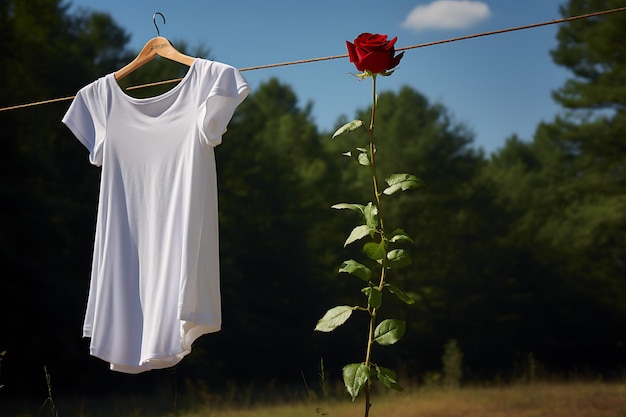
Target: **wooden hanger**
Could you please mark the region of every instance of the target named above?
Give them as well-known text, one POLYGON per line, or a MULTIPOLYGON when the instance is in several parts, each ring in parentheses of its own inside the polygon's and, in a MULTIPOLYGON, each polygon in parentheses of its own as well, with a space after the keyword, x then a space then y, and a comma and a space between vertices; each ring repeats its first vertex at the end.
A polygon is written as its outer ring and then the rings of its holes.
POLYGON ((160 32, 156 22, 156 16, 160 15, 163 19, 165 25, 165 18, 161 12, 156 12, 153 16, 153 22, 157 31, 157 37, 151 39, 147 42, 134 60, 114 73, 115 80, 120 80, 151 60, 158 55, 171 60, 190 66, 195 59, 182 53, 175 49, 171 42, 167 39, 160 36, 160 32))

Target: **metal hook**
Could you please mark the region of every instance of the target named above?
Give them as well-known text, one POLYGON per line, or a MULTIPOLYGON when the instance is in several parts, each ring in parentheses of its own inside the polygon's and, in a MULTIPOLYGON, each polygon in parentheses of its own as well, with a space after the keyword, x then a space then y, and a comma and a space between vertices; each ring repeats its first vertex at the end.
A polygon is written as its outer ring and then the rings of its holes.
POLYGON ((153 16, 153 22, 157 32, 157 36, 160 36, 160 31, 156 22, 156 16, 159 15, 161 16, 163 20, 163 24, 166 24, 166 20, 164 16, 161 12, 156 12, 153 16))

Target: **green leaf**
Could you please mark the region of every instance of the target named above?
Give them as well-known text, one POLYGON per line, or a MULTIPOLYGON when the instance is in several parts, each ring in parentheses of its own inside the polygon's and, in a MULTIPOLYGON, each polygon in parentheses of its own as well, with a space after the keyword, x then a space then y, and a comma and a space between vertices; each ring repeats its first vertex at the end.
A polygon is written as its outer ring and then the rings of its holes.
POLYGON ((358 212, 363 215, 365 207, 365 206, 361 204, 345 203, 339 203, 332 206, 331 207, 331 208, 336 209, 347 209, 358 212))
POLYGON ((357 364, 349 364, 343 367, 342 371, 344 383, 348 392, 351 396, 353 401, 355 400, 363 387, 367 382, 370 376, 370 368, 362 362, 357 364))
POLYGON ((359 153, 358 157, 357 155, 357 160, 359 164, 365 166, 369 166, 371 162, 370 161, 369 155, 366 153, 359 153))
POLYGON ((387 252, 387 259, 388 261, 387 266, 391 268, 400 268, 405 267, 411 264, 412 260, 409 255, 407 251, 403 249, 395 249, 387 252))
POLYGON ((362 289, 362 292, 368 296, 368 305, 374 308, 379 308, 382 304, 382 292, 376 287, 369 286, 362 289))
POLYGON ((415 300, 408 296, 405 292, 391 284, 385 284, 385 288, 387 288, 391 293, 395 295, 402 301, 409 305, 415 304, 415 300))
POLYGON ((371 163, 369 152, 369 149, 365 148, 358 147, 356 148, 359 153, 357 157, 358 163, 364 166, 369 166, 371 163))
POLYGON ((406 242, 413 243, 413 239, 401 229, 396 229, 391 235, 389 241, 393 243, 406 242))
POLYGON ((381 345, 390 345, 396 343, 404 335, 406 328, 406 324, 404 321, 392 319, 386 319, 381 322, 376 328, 374 334, 374 341, 381 345))
POLYGON ((376 206, 370 201, 366 206, 361 204, 355 203, 338 203, 330 207, 336 209, 346 209, 354 211, 360 213, 362 217, 367 225, 374 229, 378 226, 378 210, 376 206))
POLYGON ((341 127, 334 133, 332 137, 333 139, 342 134, 351 132, 363 126, 364 126, 364 122, 360 120, 357 119, 346 124, 341 127))
POLYGON ((398 191, 405 191, 409 189, 418 188, 422 186, 423 182, 414 175, 406 174, 393 174, 386 178, 386 182, 390 186, 382 192, 387 195, 391 195, 398 191))
POLYGON ((377 371, 377 375, 378 380, 382 382, 385 387, 397 390, 398 391, 404 391, 404 388, 398 384, 396 374, 391 370, 387 368, 382 367, 378 367, 377 371))
POLYGON ((375 229, 378 227, 378 208, 370 202, 365 206, 363 212, 364 218, 366 223, 370 228, 375 229))
POLYGON ((382 260, 385 257, 386 249, 383 241, 379 243, 371 242, 366 243, 363 247, 364 253, 371 259, 378 261, 382 260))
POLYGON ((346 306, 339 306, 329 309, 324 316, 319 320, 315 328, 316 331, 329 332, 333 330, 341 325, 346 322, 353 312, 358 307, 346 306))
POLYGON ((353 275, 357 277, 366 282, 370 280, 371 274, 371 270, 366 266, 354 260, 350 259, 351 260, 344 261, 340 267, 339 272, 345 272, 353 275))
POLYGON ((361 225, 354 228, 347 239, 344 244, 344 248, 345 247, 351 243, 364 237, 369 235, 372 230, 369 226, 365 225, 361 225))

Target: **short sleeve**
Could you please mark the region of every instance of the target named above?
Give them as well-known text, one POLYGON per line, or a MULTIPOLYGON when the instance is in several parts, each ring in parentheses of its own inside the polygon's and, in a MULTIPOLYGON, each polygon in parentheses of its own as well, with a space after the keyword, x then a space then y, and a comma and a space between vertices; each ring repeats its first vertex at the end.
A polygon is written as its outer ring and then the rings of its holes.
POLYGON ((86 147, 89 152, 89 159, 92 164, 98 166, 102 166, 101 146, 104 139, 106 126, 105 120, 104 97, 98 91, 99 80, 81 89, 77 94, 63 118, 62 121, 72 132, 81 143, 86 147))
POLYGON ((201 128, 203 139, 209 144, 214 146, 219 145, 237 106, 242 103, 249 93, 250 88, 247 82, 241 73, 236 69, 228 65, 217 63, 213 63, 214 65, 211 76, 215 77, 214 82, 204 103, 204 108, 201 114, 201 128))

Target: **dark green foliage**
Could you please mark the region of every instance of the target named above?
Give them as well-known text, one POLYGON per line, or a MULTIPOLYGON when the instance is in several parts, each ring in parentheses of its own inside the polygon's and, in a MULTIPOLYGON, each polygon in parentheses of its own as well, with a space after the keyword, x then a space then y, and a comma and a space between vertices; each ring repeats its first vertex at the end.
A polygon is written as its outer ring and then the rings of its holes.
MULTIPOLYGON (((549 123, 543 123, 538 127, 532 142, 524 143, 513 137, 491 160, 483 175, 495 195, 498 210, 506 221, 499 237, 512 262, 506 277, 517 293, 512 301, 519 312, 515 326, 527 333, 533 330, 533 341, 529 340, 527 351, 535 353, 538 360, 556 366, 574 362, 594 364, 595 368, 610 370, 623 358, 626 339, 626 267, 624 255, 626 251, 626 169, 626 109, 624 100, 626 68, 626 51, 623 41, 626 30, 626 13, 618 13, 596 18, 574 21, 560 27, 558 34, 559 43, 553 54, 555 62, 571 70, 573 77, 555 92, 555 98, 571 111, 549 123)), ((622 6, 620 1, 593 1, 571 0, 561 9, 564 16, 577 15, 622 6)))
MULTIPOLYGON (((561 25, 554 61, 572 70, 572 79, 554 94, 569 113, 538 127, 532 142, 513 137, 490 159, 473 148, 473 135, 444 109, 409 87, 378 96, 377 160, 382 182, 392 174, 408 172, 425 182, 419 190, 383 196, 394 201, 385 210, 386 226, 398 245, 392 257, 398 267, 382 291, 370 285, 372 259, 380 259, 380 245, 368 246, 369 260, 361 252, 373 225, 374 211, 368 205, 328 208, 337 202, 360 202, 371 187, 360 128, 337 141, 327 132, 319 133, 309 117, 309 105, 301 106, 291 88, 271 79, 257 88, 238 109, 221 146, 216 149, 219 181, 224 324, 222 332, 202 337, 178 369, 179 382, 201 380, 217 392, 230 383, 241 386, 289 383, 301 387, 302 373, 313 382, 322 356, 328 383, 342 378, 342 367, 363 351, 359 310, 333 336, 311 331, 312 324, 332 305, 384 301, 385 315, 407 323, 402 342, 375 350, 377 362, 393 368, 401 362, 402 377, 417 378, 425 371, 441 368, 442 345, 454 338, 463 349, 463 376, 467 379, 510 374, 531 355, 548 370, 613 375, 626 365, 626 259, 625 143, 626 121, 624 96, 626 13, 561 25), (364 226, 344 250, 343 243, 361 217, 364 226), (362 168, 340 154, 348 149, 362 168)), ((21 391, 45 396, 44 364, 53 376, 55 395, 171 389, 172 373, 166 371, 130 377, 109 372, 106 364, 88 356, 88 343, 80 337, 88 284, 97 199, 99 170, 89 164, 86 151, 60 122, 69 102, 0 113, 0 139, 4 147, 0 158, 0 253, 3 269, 0 291, 0 352, 8 352, 2 358, 0 402, 21 391)), ((60 2, 50 0, 0 1, 0 106, 74 94, 80 87, 130 61, 138 51, 126 50, 128 35, 105 15, 85 11, 71 16, 60 2)), ((126 81, 134 83, 178 77, 184 69, 158 58, 126 81)), ((388 368, 348 368, 357 383, 365 374, 394 389, 404 382, 388 368)), ((566 15, 614 7, 619 1, 569 1, 563 8, 566 15)), ((406 185, 405 178, 393 177, 380 188, 406 185)), ((355 115, 367 121, 368 107, 355 115)), ((173 42, 180 51, 187 47, 181 42, 173 42)))
MULTIPOLYGON (((98 184, 98 171, 89 165, 86 150, 70 136, 60 121, 68 103, 58 103, 32 108, 0 113, 0 138, 4 147, 0 163, 0 192, 3 210, 0 219, 0 255, 3 267, 2 287, 0 291, 0 344, 7 353, 3 369, 6 395, 36 387, 38 381, 43 381, 43 366, 47 364, 56 376, 59 369, 89 369, 84 356, 85 346, 80 338, 89 271, 98 184)), ((68 16, 60 2, 50 0, 0 1, 0 36, 3 40, 0 47, 0 106, 19 104, 42 99, 72 95, 83 85, 113 68, 115 56, 120 59, 127 36, 105 16, 68 16), (111 52, 105 52, 83 39, 97 30, 104 38, 99 45, 107 44, 111 52)), ((84 379, 86 375, 81 372, 71 378, 69 373, 55 380, 60 384, 84 379)))
POLYGON ((318 135, 307 111, 299 108, 293 90, 272 79, 250 95, 239 108, 221 145, 216 150, 218 168, 224 320, 223 331, 209 343, 220 346, 207 346, 218 361, 224 360, 224 371, 237 377, 266 380, 276 375, 300 375, 301 369, 318 364, 319 357, 311 348, 314 344, 311 323, 315 321, 321 297, 327 291, 319 281, 327 274, 323 251, 311 251, 325 246, 325 226, 321 216, 327 206, 320 191, 326 177, 326 164, 322 156, 318 135))

